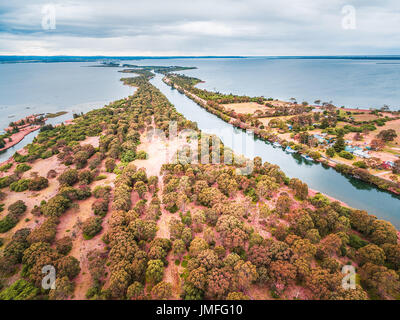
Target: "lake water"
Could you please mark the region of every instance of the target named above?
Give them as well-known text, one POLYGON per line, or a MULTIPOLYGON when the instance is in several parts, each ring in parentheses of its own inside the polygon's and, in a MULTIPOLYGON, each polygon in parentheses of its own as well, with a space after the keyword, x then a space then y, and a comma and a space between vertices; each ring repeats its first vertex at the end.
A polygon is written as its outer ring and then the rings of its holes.
POLYGON ((298 155, 290 155, 286 153, 280 148, 275 148, 270 144, 258 139, 254 140, 254 144, 242 142, 252 139, 251 135, 239 129, 237 129, 203 109, 187 97, 162 82, 162 76, 158 74, 151 82, 165 94, 169 101, 174 104, 177 111, 181 113, 188 119, 197 123, 199 128, 206 133, 215 134, 221 138, 224 144, 239 154, 242 154, 251 159, 257 156, 270 163, 278 165, 285 173, 288 177, 296 177, 307 183, 309 187, 331 196, 346 203, 352 207, 365 210, 378 217, 392 222, 398 228, 400 228, 400 197, 391 194, 380 190, 372 186, 357 179, 345 177, 329 167, 325 167, 319 163, 309 162, 305 160, 298 155))
MULTIPOLYGON (((99 108, 112 101, 131 95, 135 89, 123 85, 119 79, 125 75, 118 72, 118 68, 87 67, 96 63, 32 63, 0 64, 0 114, 0 130, 6 128, 11 121, 15 121, 34 113, 40 113, 64 111, 69 113, 59 117, 50 119, 46 122, 55 124, 72 118, 72 113, 85 112, 95 108, 99 108)), ((32 141, 38 132, 34 132, 26 137, 18 144, 0 155, 0 162, 7 159, 24 146, 32 141)))
POLYGON ((389 105, 393 110, 400 110, 400 61, 374 60, 326 59, 290 59, 268 58, 234 58, 230 59, 173 59, 143 60, 136 62, 127 62, 142 65, 172 65, 195 66, 199 69, 189 70, 180 73, 199 78, 206 82, 197 86, 215 91, 253 96, 262 96, 276 98, 288 101, 292 96, 300 102, 305 101, 312 103, 317 99, 327 102, 332 101, 335 105, 356 108, 380 108, 385 104, 389 105))

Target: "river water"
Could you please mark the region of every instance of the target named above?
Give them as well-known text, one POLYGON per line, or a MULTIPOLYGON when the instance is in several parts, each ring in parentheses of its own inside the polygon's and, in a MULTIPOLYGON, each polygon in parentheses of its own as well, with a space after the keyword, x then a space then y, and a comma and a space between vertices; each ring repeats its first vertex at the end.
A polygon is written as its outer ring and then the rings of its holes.
POLYGON ((289 155, 279 148, 275 148, 270 144, 258 139, 254 139, 254 144, 246 147, 244 142, 252 139, 251 134, 235 128, 199 106, 190 99, 164 83, 161 75, 157 74, 151 81, 174 105, 178 112, 182 113, 188 120, 194 121, 203 132, 219 136, 225 145, 238 153, 250 158, 257 156, 261 157, 263 161, 278 165, 290 177, 296 177, 307 183, 310 187, 344 202, 352 207, 365 210, 382 219, 390 221, 399 229, 400 225, 400 198, 389 193, 380 190, 371 185, 357 179, 345 177, 331 168, 325 167, 319 163, 309 162, 297 155, 289 155))

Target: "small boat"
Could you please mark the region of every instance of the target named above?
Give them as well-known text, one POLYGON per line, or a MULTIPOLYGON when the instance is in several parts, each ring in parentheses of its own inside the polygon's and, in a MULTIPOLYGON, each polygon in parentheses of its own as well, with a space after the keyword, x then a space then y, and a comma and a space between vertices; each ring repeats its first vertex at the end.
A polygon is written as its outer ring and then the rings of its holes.
POLYGON ((313 158, 312 158, 307 155, 303 154, 301 155, 305 160, 312 161, 313 161, 313 158))
POLYGON ((281 147, 281 144, 278 142, 274 142, 273 145, 275 147, 281 147))
POLYGON ((287 153, 295 153, 298 151, 293 150, 290 146, 287 146, 285 150, 287 153))

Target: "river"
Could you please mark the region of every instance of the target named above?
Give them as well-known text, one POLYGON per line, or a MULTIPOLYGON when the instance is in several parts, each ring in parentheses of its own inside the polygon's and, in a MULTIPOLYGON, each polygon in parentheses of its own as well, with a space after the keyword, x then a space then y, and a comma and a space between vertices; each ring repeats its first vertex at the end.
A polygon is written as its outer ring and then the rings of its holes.
POLYGON ((243 142, 252 138, 250 134, 235 128, 199 106, 194 102, 176 90, 171 88, 162 81, 162 75, 158 74, 151 81, 175 106, 178 112, 182 113, 188 120, 194 121, 203 132, 219 136, 225 145, 238 153, 250 158, 257 156, 261 157, 263 161, 278 165, 290 177, 296 177, 307 183, 309 187, 342 201, 355 208, 365 210, 379 218, 390 221, 399 229, 400 225, 400 197, 391 194, 380 190, 373 186, 357 179, 345 177, 331 168, 326 167, 319 163, 309 162, 297 155, 289 155, 279 148, 275 148, 270 144, 256 138, 252 147, 246 149, 243 142))

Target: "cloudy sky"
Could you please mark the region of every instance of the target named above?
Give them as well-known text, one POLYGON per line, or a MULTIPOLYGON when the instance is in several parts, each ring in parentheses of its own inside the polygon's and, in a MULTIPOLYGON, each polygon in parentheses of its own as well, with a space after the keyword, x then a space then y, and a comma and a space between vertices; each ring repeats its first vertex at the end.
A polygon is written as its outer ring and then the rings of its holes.
POLYGON ((186 55, 307 55, 400 54, 400 0, 245 0, 139 0, 53 1, 17 0, 7 1, 1 0, 0 5, 0 54, 25 55, 186 55))

